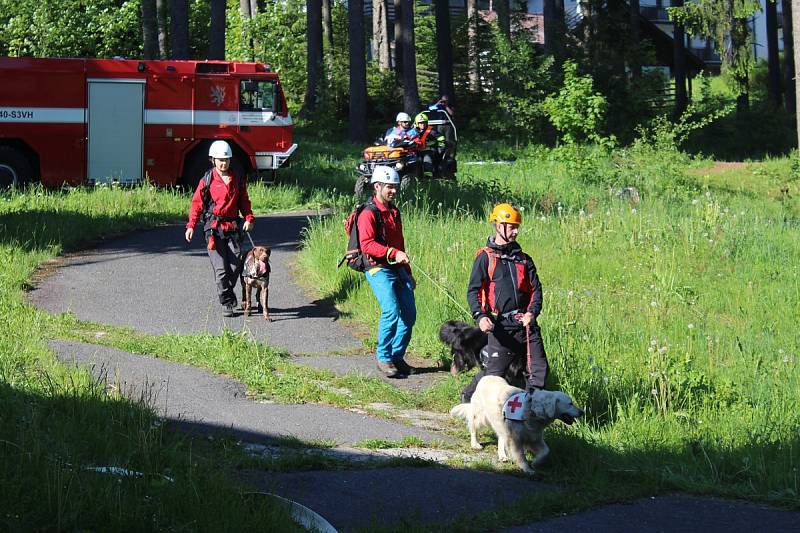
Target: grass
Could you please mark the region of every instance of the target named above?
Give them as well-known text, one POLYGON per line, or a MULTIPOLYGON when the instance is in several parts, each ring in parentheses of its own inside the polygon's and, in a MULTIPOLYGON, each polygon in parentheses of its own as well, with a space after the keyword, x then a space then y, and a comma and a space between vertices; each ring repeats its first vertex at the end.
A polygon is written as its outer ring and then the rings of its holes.
MULTIPOLYGON (((790 160, 776 160, 715 174, 692 172, 712 165, 675 154, 648 153, 646 148, 605 155, 583 149, 551 152, 534 148, 520 154, 513 165, 462 166, 458 188, 450 184, 423 184, 401 201, 407 246, 416 273, 418 318, 410 346, 414 353, 435 361, 449 356, 435 335, 444 319, 464 318, 465 288, 474 253, 492 231, 484 219, 492 202, 512 200, 524 208, 525 224, 519 241, 536 261, 545 290, 545 309, 541 322, 552 371, 550 386, 564 389, 587 409, 588 419, 575 431, 554 430, 559 459, 553 470, 582 485, 644 487, 650 490, 675 490, 762 499, 797 509, 800 417, 797 322, 800 317, 800 209, 797 179, 790 160), (637 206, 617 197, 616 189, 635 184, 644 199, 637 206)), ((376 329, 379 310, 367 284, 356 273, 334 268, 343 243, 341 220, 351 204, 344 202, 335 216, 314 220, 299 261, 325 296, 332 297, 354 319, 376 329)), ((451 406, 462 381, 450 380, 427 393, 431 409, 451 406)))
MULTIPOLYGON (((746 497, 798 509, 798 345, 795 325, 800 317, 798 274, 798 180, 794 159, 779 159, 711 173, 712 162, 696 161, 678 153, 653 153, 645 147, 611 153, 589 148, 463 147, 458 183, 421 183, 402 205, 409 251, 417 273, 419 320, 411 343, 415 354, 436 363, 448 358, 435 333, 443 320, 463 317, 465 283, 473 254, 491 231, 484 219, 492 202, 509 199, 526 208, 521 244, 535 259, 546 291, 542 327, 553 373, 551 385, 568 391, 587 411, 587 420, 568 429, 558 424, 548 430, 553 459, 537 476, 542 481, 576 487, 556 499, 516 504, 503 515, 505 525, 638 495, 674 491, 746 497), (634 206, 616 194, 624 186, 636 186, 644 201, 634 206)), ((176 191, 143 189, 33 190, 0 196, 0 250, 7 259, 0 275, 0 429, 0 485, 0 524, 5 529, 122 529, 131 523, 149 524, 145 529, 237 529, 284 519, 274 507, 246 496, 228 473, 244 466, 272 470, 342 467, 339 461, 304 456, 264 460, 244 457, 234 441, 193 439, 165 429, 148 409, 105 391, 86 374, 57 365, 46 343, 51 338, 75 339, 205 367, 241 379, 252 396, 286 403, 315 402, 360 409, 377 401, 396 407, 447 411, 470 376, 448 377, 424 392, 400 390, 376 379, 336 375, 291 364, 285 355, 242 334, 151 336, 116 327, 79 321, 70 314, 51 316, 28 307, 22 296, 37 267, 59 254, 117 233, 185 219, 189 197, 176 191), (145 473, 142 477, 119 478, 90 472, 83 467, 113 465, 145 473)), ((315 216, 298 263, 322 296, 336 302, 351 321, 375 331, 378 308, 366 284, 355 274, 335 267, 346 243, 341 221, 352 206, 352 170, 361 147, 311 140, 275 186, 252 185, 250 191, 256 211, 334 207, 334 217, 315 216)), ((452 530, 480 531, 497 515, 449 525, 452 530)), ((368 449, 399 445, 379 440, 361 443, 368 449)))

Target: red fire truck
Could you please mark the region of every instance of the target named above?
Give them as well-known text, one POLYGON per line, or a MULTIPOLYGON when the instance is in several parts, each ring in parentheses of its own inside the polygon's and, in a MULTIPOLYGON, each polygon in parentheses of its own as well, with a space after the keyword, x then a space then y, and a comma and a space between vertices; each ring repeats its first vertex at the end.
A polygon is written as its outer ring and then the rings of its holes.
POLYGON ((278 76, 265 64, 218 61, 148 61, 105 59, 2 58, 0 65, 0 187, 27 183, 38 179, 47 187, 112 182, 130 184, 144 180, 161 185, 180 183, 193 188, 210 164, 207 156, 209 144, 218 138, 228 141, 233 150, 232 168, 253 177, 272 173, 287 161, 298 145, 292 143, 292 123, 278 76))

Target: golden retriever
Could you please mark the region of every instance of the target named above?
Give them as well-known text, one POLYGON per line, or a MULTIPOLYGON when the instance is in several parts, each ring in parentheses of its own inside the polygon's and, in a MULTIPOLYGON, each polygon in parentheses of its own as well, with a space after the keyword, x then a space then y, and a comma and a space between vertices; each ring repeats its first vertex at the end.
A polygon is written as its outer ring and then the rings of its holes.
POLYGON ((504 405, 514 394, 526 392, 521 389, 509 385, 501 376, 485 376, 480 380, 470 403, 458 404, 451 409, 450 414, 463 418, 467 421, 473 449, 483 449, 477 438, 477 432, 481 427, 490 426, 498 437, 498 459, 504 462, 512 459, 526 474, 534 474, 533 466, 539 466, 549 453, 549 448, 543 438, 543 430, 557 418, 569 425, 577 418, 583 415, 583 411, 574 405, 571 398, 563 392, 539 390, 525 396, 518 405, 521 409, 521 420, 507 419, 504 414, 504 405), (529 449, 536 455, 532 466, 525 457, 525 449, 529 449))

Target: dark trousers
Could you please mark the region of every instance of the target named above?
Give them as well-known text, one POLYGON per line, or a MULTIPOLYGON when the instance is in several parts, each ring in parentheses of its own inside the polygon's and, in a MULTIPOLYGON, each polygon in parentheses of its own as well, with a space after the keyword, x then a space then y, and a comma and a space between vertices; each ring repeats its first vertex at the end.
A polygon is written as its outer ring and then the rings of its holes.
POLYGON ((530 368, 528 368, 526 337, 526 330, 518 324, 506 325, 496 322, 494 330, 488 333, 488 344, 483 350, 483 358, 484 368, 476 374, 472 381, 462 392, 462 403, 468 403, 474 393, 481 378, 486 375, 492 375, 506 378, 507 370, 514 364, 523 366, 528 388, 543 389, 549 371, 549 367, 539 326, 534 321, 530 326, 530 334, 529 338, 531 355, 530 368))
POLYGON ((237 305, 237 300, 234 290, 241 271, 241 250, 240 241, 237 235, 233 234, 226 238, 215 234, 215 250, 207 250, 214 274, 219 300, 222 305, 237 305))

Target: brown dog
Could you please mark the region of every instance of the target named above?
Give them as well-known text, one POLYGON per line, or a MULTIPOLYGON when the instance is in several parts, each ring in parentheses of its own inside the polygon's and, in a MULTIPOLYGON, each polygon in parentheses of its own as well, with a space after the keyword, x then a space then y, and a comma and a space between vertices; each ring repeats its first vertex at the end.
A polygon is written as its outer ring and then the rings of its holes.
POLYGON ((262 309, 264 319, 268 321, 273 321, 269 316, 268 305, 268 288, 271 269, 270 268, 269 259, 271 252, 270 248, 265 246, 256 246, 245 255, 241 278, 242 292, 242 307, 246 316, 250 316, 251 304, 251 299, 253 288, 256 288, 256 296, 262 309))

